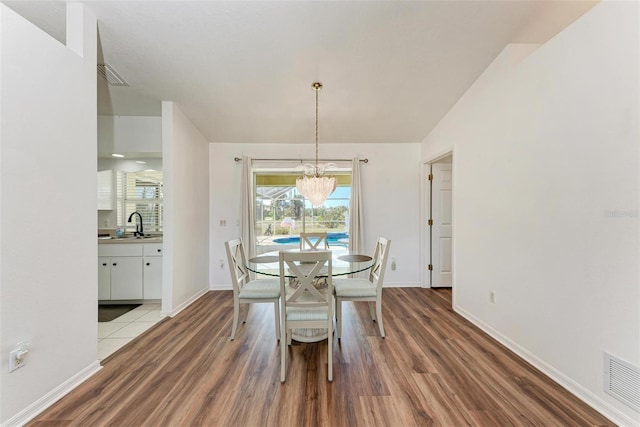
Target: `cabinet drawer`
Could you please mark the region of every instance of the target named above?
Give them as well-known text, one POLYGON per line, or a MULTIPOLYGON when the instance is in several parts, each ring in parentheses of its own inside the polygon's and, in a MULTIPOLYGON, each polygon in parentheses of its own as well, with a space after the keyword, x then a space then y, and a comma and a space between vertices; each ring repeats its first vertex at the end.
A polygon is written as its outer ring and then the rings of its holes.
POLYGON ((143 252, 144 256, 162 256, 163 246, 160 242, 155 244, 151 243, 152 244, 144 244, 143 247, 143 252))
POLYGON ((142 256, 143 254, 142 244, 127 243, 125 244, 98 244, 98 256, 142 256))

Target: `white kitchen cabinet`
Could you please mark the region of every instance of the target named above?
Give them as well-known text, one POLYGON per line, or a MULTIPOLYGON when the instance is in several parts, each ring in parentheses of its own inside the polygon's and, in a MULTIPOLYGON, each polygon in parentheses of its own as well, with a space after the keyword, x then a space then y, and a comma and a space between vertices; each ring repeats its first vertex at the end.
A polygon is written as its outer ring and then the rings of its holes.
POLYGON ((110 272, 111 270, 110 257, 98 257, 98 300, 111 300, 111 276, 110 272))
POLYGON ((116 300, 139 299, 143 299, 143 276, 142 259, 138 257, 111 257, 111 299, 116 300))
POLYGON ((98 244, 98 300, 158 300, 162 298, 162 243, 120 243, 98 244))
POLYGON ((115 206, 114 176, 113 170, 106 170, 97 172, 97 210, 113 210, 115 206))
POLYGON ((148 243, 143 245, 144 266, 143 289, 144 299, 162 299, 162 243, 148 243))
POLYGON ((162 299, 162 256, 155 256, 153 257, 145 257, 144 262, 143 292, 144 299, 162 299))

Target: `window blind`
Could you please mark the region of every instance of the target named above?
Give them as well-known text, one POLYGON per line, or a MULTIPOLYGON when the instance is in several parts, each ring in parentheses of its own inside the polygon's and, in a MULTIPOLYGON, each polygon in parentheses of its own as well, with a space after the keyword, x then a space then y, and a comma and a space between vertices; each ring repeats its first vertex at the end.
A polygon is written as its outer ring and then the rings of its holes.
POLYGON ((163 225, 163 176, 162 171, 153 171, 141 171, 131 172, 117 171, 116 179, 117 222, 119 227, 123 227, 127 232, 131 232, 135 231, 135 221, 133 218, 131 223, 126 222, 133 212, 141 213, 145 232, 161 232, 163 225))

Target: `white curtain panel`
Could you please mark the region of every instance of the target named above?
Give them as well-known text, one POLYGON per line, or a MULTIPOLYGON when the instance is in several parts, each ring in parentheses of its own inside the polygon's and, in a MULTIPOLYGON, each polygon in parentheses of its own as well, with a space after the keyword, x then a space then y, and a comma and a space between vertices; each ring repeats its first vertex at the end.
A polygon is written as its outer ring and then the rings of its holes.
POLYGON ((241 235, 248 257, 254 257, 256 250, 253 205, 254 182, 252 168, 252 161, 251 157, 243 156, 242 194, 241 205, 241 235))
POLYGON ((349 241, 351 253, 362 253, 363 247, 363 225, 361 208, 362 204, 361 179, 360 174, 360 162, 359 158, 354 158, 352 162, 352 182, 350 208, 349 241))

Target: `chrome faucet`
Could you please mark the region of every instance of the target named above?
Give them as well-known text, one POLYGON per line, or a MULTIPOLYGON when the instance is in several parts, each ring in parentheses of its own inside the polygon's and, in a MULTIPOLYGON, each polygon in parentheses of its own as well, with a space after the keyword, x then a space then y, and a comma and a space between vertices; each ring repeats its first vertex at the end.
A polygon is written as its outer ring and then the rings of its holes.
POLYGON ((128 217, 128 222, 131 223, 134 215, 137 215, 139 219, 139 225, 137 221, 136 222, 136 231, 134 232, 134 236, 140 236, 140 237, 144 236, 143 227, 143 221, 142 217, 140 213, 136 211, 135 211, 128 217))

